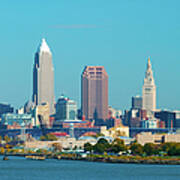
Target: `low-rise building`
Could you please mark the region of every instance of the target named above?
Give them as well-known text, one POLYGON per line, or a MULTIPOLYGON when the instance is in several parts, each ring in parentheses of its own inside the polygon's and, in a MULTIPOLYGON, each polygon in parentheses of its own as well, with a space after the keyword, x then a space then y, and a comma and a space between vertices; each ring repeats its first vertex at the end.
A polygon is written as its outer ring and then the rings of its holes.
POLYGON ((89 143, 88 142, 92 144, 93 145, 98 141, 95 138, 91 137, 82 137, 77 140, 74 138, 67 137, 63 137, 61 138, 60 138, 56 141, 29 141, 25 142, 25 147, 30 149, 34 149, 39 148, 37 149, 45 148, 49 148, 55 143, 60 143, 62 147, 62 148, 67 149, 72 149, 76 147, 77 148, 83 148, 85 143, 89 143))
POLYGON ((140 133, 136 135, 136 139, 139 144, 143 145, 147 143, 151 143, 158 144, 162 143, 173 142, 180 143, 180 134, 153 134, 150 132, 142 132, 144 133, 140 133))
POLYGON ((118 127, 112 127, 114 128, 107 129, 106 126, 102 126, 100 130, 100 134, 101 133, 106 136, 113 137, 111 138, 116 138, 120 136, 124 136, 129 137, 129 128, 128 126, 124 126, 122 125, 118 127))

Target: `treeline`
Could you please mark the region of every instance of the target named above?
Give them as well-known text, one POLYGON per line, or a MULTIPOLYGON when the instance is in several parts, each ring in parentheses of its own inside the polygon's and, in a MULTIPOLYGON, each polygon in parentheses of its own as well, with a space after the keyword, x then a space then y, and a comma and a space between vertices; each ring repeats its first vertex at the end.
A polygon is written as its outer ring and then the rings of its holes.
POLYGON ((164 155, 175 156, 179 156, 180 154, 180 143, 170 142, 169 143, 165 143, 159 144, 148 143, 143 146, 137 143, 133 143, 130 147, 131 153, 134 155, 145 155, 149 156, 154 155, 164 155))
POLYGON ((128 149, 126 145, 125 145, 123 140, 116 138, 118 139, 116 139, 111 143, 109 143, 106 139, 102 138, 100 139, 99 139, 97 143, 94 145, 92 145, 89 143, 84 144, 84 150, 87 152, 88 151, 92 153, 95 153, 102 154, 106 152, 109 153, 119 153, 121 151, 127 151, 128 149))
POLYGON ((119 139, 118 138, 113 141, 110 144, 106 139, 102 138, 98 140, 98 142, 94 145, 89 144, 91 143, 86 143, 84 146, 84 150, 87 152, 101 154, 108 153, 112 154, 111 153, 117 154, 121 152, 121 153, 134 155, 145 156, 150 156, 154 155, 159 156, 166 156, 164 155, 171 156, 180 156, 180 143, 174 143, 176 142, 158 144, 148 143, 143 146, 142 145, 135 142, 130 145, 127 146, 125 145, 123 140, 119 139))

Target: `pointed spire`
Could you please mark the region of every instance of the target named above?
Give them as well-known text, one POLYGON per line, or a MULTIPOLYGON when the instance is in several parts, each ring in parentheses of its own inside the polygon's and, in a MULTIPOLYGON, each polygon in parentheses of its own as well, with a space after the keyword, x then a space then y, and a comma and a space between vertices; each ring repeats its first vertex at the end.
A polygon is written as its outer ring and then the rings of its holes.
POLYGON ((154 80, 153 75, 152 67, 150 59, 150 57, 148 57, 147 67, 145 75, 144 83, 153 84, 154 84, 154 80))
POLYGON ((38 51, 37 52, 41 53, 42 52, 46 52, 51 54, 50 48, 48 46, 46 42, 45 38, 43 38, 40 45, 39 46, 38 51))
POLYGON ((148 60, 147 69, 151 69, 151 64, 150 57, 148 57, 148 60))

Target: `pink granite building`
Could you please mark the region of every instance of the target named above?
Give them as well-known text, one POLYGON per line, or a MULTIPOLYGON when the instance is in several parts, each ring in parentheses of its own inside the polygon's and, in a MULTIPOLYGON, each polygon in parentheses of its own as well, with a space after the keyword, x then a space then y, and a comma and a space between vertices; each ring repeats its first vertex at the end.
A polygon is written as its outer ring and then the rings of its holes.
POLYGON ((103 66, 86 66, 82 74, 81 79, 81 97, 82 115, 86 117, 84 118, 89 120, 92 119, 99 120, 97 119, 106 120, 108 117, 108 76, 103 66))

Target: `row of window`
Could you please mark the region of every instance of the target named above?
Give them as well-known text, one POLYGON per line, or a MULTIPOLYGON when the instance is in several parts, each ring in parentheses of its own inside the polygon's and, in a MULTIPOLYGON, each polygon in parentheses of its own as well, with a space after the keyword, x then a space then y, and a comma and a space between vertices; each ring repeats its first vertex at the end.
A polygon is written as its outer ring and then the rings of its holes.
POLYGON ((99 67, 95 68, 89 68, 89 70, 92 70, 96 69, 97 71, 101 71, 103 69, 101 68, 97 68, 99 67))

